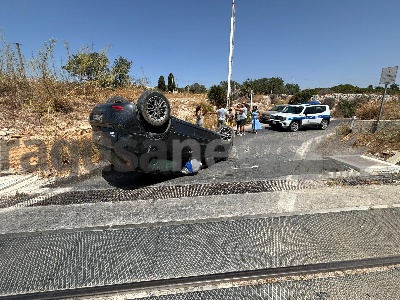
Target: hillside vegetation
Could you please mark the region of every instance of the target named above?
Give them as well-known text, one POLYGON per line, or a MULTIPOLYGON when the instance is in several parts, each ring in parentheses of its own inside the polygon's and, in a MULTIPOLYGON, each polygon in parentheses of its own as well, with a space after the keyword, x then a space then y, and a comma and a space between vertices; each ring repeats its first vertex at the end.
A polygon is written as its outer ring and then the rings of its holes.
MULTIPOLYGON (((65 131, 72 132, 76 129, 88 127, 88 116, 92 107, 114 95, 121 95, 134 103, 145 89, 133 86, 113 89, 108 89, 85 83, 66 83, 43 79, 39 80, 31 80, 1 76, 0 81, 0 104, 2 108, 0 112, 0 130, 11 132, 15 135, 34 136, 45 136, 53 133, 58 135, 65 131)), ((329 104, 333 111, 333 115, 337 117, 347 117, 354 115, 361 119, 376 119, 380 109, 380 100, 371 100, 365 99, 332 101, 331 97, 321 102, 329 104)), ((202 105, 207 112, 214 109, 213 105, 207 100, 207 94, 175 93, 166 95, 170 101, 173 115, 190 122, 194 122, 194 108, 198 105, 202 105)), ((277 103, 286 103, 290 101, 290 97, 280 97, 273 95, 254 95, 253 104, 258 105, 260 110, 267 109, 277 103)), ((382 119, 400 119, 400 100, 395 98, 385 102, 383 110, 382 119)), ((378 137, 379 144, 390 143, 395 150, 400 150, 397 144, 399 141, 395 131, 390 134, 386 143, 382 136, 378 137)), ((205 116, 205 126, 212 129, 216 126, 215 115, 205 116)), ((381 132, 367 134, 371 139, 383 134, 381 132)), ((243 97, 236 101, 250 103, 250 99, 243 97)))

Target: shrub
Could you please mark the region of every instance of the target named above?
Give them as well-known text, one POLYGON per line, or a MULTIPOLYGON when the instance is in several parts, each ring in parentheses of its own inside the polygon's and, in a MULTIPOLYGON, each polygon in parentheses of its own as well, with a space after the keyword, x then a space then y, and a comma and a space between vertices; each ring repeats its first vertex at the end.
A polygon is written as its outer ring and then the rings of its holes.
POLYGON ((208 98, 211 104, 212 104, 218 107, 219 105, 223 105, 223 107, 226 103, 226 92, 221 86, 217 86, 215 85, 211 87, 208 93, 208 98))
POLYGON ((342 99, 338 102, 338 104, 336 112, 337 116, 340 117, 348 118, 354 116, 356 108, 355 103, 352 102, 348 100, 342 99))
POLYGON ((329 106, 330 110, 333 110, 335 107, 336 103, 336 99, 332 97, 328 97, 324 99, 323 98, 322 104, 327 105, 329 106))
POLYGON ((356 111, 356 115, 359 119, 363 119, 367 120, 376 119, 379 113, 379 109, 380 109, 379 103, 371 101, 368 102, 363 104, 357 107, 356 111))

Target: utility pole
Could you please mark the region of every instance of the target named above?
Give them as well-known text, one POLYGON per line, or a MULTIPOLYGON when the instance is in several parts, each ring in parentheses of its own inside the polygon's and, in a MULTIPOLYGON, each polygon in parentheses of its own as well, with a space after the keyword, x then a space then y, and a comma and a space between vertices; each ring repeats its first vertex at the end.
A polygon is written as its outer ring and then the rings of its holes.
POLYGON ((25 72, 22 56, 20 48, 20 45, 22 44, 18 43, 14 43, 16 46, 19 58, 20 66, 20 74, 24 79, 25 77, 25 72))
POLYGON ((251 100, 250 105, 250 111, 254 110, 253 109, 253 94, 254 96, 253 90, 251 90, 250 99, 251 100))
POLYGON ((232 13, 231 20, 230 39, 230 48, 228 66, 228 82, 227 101, 227 107, 230 107, 231 89, 232 66, 233 59, 234 39, 235 19, 235 2, 236 1, 232 0, 232 13))

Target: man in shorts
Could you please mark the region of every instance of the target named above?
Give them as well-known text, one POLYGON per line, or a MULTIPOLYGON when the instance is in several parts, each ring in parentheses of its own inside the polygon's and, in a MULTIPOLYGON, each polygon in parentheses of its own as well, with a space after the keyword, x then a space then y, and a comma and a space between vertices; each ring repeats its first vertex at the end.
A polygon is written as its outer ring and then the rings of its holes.
POLYGON ((238 106, 236 108, 236 112, 238 116, 237 122, 238 132, 237 132, 239 136, 244 135, 245 135, 245 126, 247 118, 247 108, 245 104, 244 103, 242 104, 238 104, 238 106))
POLYGON ((226 120, 228 111, 221 105, 219 105, 219 109, 216 111, 218 123, 217 126, 218 128, 226 124, 226 120))
POLYGON ((248 111, 246 106, 244 102, 241 106, 240 124, 240 134, 246 135, 245 134, 245 126, 247 119, 247 111, 248 111))

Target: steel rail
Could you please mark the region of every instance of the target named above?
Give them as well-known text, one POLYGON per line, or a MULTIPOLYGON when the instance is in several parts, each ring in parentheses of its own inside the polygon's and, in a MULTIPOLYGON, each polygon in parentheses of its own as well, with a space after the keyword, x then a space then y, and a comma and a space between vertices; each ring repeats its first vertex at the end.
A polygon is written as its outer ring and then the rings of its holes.
POLYGON ((178 288, 194 286, 215 284, 225 282, 231 282, 247 280, 268 279, 277 278, 287 276, 300 276, 329 273, 329 272, 357 270, 388 266, 392 266, 400 264, 400 255, 394 256, 375 258, 371 258, 356 260, 340 261, 275 268, 252 270, 202 275, 188 277, 174 278, 158 280, 127 283, 122 284, 80 288, 63 290, 38 292, 0 296, 0 299, 5 300, 11 299, 16 300, 35 299, 39 300, 48 299, 63 299, 65 298, 99 296, 120 293, 132 293, 151 289, 172 288, 178 288))

